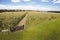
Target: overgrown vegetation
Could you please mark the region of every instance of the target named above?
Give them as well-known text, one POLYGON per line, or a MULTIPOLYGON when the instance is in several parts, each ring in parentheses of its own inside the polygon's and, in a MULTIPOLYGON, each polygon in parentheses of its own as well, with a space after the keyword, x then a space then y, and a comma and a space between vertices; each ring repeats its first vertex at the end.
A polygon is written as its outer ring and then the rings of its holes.
MULTIPOLYGON (((13 33, 10 32, 9 34, 7 31, 6 33, 0 33, 0 40, 60 40, 60 14, 57 13, 53 13, 51 12, 51 13, 50 12, 28 12, 27 21, 26 22, 25 30, 21 31, 21 32, 13 32, 13 33)), ((19 14, 15 14, 15 15, 19 15, 19 14)), ((17 18, 18 16, 16 16, 17 18)), ((14 14, 14 13, 13 14, 14 14)), ((5 15, 5 14, 4 14, 5 15)), ((3 17, 3 16, 2 16, 3 17)), ((20 16, 19 16, 20 17, 20 16)), ((12 19, 13 19, 13 18, 12 19)), ((5 21, 5 20, 4 20, 5 21)), ((12 21, 13 22, 13 21, 12 21)), ((6 23, 6 22, 5 23, 6 23)))
POLYGON ((26 40, 60 40, 60 22, 59 24, 60 20, 60 14, 50 13, 46 12, 48 13, 45 12, 37 13, 36 14, 35 12, 31 14, 30 12, 28 15, 27 23, 26 30, 26 34, 25 34, 23 39, 26 40), (28 33, 28 34, 27 35, 27 33, 28 33))
MULTIPOLYGON (((7 12, 3 13, 0 13, 0 27, 4 29, 8 29, 10 27, 16 26, 18 22, 19 22, 21 18, 25 13, 26 12, 7 12)), ((1 30, 2 30, 2 29, 1 28, 1 30)))

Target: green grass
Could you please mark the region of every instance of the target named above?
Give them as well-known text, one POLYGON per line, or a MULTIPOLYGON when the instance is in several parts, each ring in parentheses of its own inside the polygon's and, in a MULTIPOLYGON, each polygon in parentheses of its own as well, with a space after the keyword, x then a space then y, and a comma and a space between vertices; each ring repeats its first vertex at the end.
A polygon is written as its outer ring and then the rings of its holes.
POLYGON ((4 13, 0 13, 0 22, 1 20, 3 25, 1 26, 5 29, 9 28, 10 27, 14 26, 21 20, 19 20, 22 16, 23 14, 24 16, 25 12, 2 12, 4 13))
POLYGON ((27 20, 26 33, 27 34, 23 34, 26 36, 22 39, 27 40, 60 40, 60 22, 59 24, 60 20, 60 16, 59 18, 60 14, 56 14, 48 13, 50 14, 46 13, 33 13, 31 14, 30 12, 28 19, 27 20), (53 19, 52 17, 52 15, 54 17, 53 19), (52 19, 50 20, 49 21, 50 18, 52 19))
POLYGON ((0 40, 60 40, 60 14, 56 13, 58 14, 46 12, 28 12, 28 15, 25 28, 22 32, 16 32, 10 33, 12 32, 7 33, 9 32, 5 33, 0 33, 0 40))

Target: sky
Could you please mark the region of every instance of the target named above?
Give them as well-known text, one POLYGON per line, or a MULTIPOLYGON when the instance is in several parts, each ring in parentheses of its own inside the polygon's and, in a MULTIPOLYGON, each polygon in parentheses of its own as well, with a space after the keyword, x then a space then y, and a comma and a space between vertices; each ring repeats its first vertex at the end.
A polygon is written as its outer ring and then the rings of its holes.
POLYGON ((19 9, 24 10, 35 10, 48 11, 60 11, 60 0, 0 0, 0 11, 2 9, 6 9, 11 10, 16 9, 21 10, 19 9))

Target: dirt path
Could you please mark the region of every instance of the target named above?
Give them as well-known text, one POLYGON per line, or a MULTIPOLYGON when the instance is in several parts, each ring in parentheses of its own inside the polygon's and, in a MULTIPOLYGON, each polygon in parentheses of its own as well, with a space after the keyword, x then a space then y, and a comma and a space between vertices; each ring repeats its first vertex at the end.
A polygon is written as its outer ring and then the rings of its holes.
POLYGON ((15 26, 19 26, 27 24, 26 23, 27 13, 26 16, 15 26))

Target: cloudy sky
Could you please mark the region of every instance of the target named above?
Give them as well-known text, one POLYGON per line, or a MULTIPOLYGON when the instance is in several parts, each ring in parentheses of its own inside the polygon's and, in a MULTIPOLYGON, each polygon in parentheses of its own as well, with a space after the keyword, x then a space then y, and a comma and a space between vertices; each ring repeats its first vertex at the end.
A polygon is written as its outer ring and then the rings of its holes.
POLYGON ((22 9, 29 10, 36 10, 49 11, 60 11, 60 0, 0 0, 0 9, 9 9, 7 10, 12 9, 21 9, 24 10, 22 9))

